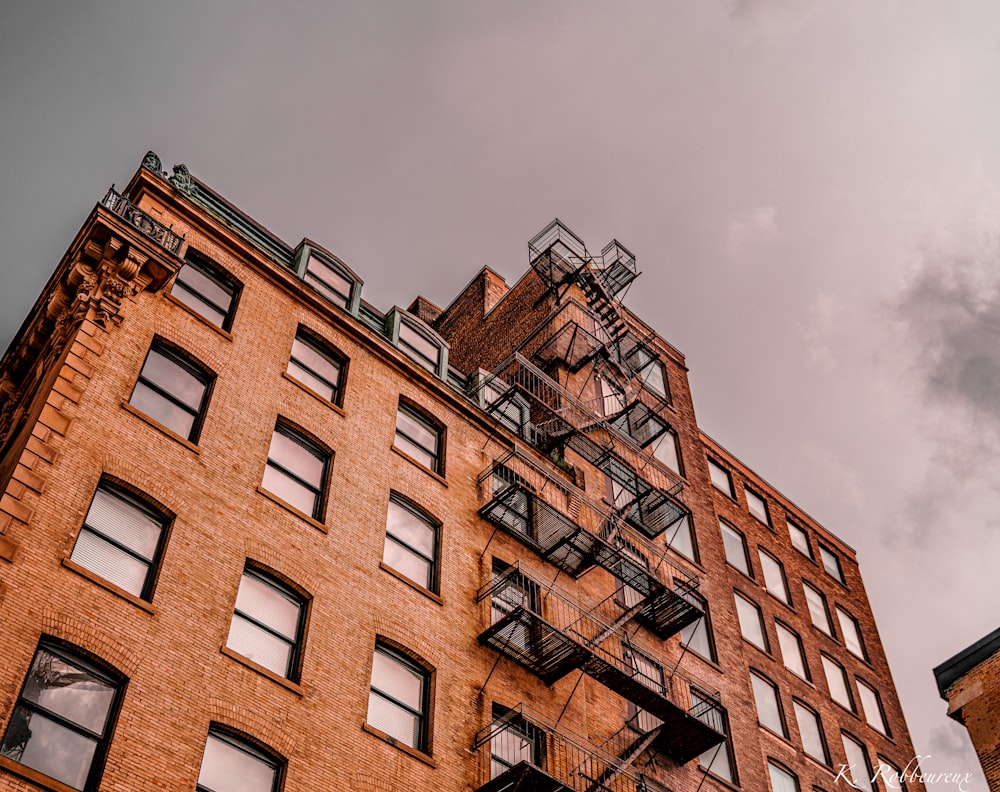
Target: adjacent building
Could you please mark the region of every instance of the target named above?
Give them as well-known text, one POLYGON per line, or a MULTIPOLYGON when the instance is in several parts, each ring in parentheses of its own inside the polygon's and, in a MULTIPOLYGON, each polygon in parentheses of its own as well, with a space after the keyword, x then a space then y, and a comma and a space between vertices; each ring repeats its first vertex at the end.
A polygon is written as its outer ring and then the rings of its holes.
POLYGON ((0 651, 0 790, 94 790, 599 792, 896 789, 913 750, 853 551, 698 428, 683 355, 622 303, 637 270, 633 253, 615 240, 596 255, 562 222, 552 221, 529 244, 529 265, 514 285, 486 267, 444 309, 419 296, 407 307, 378 308, 362 299, 362 277, 330 251, 308 239, 290 247, 178 165, 169 178, 152 152, 123 191, 110 190, 92 210, 0 364, 0 598, 4 635, 0 651))

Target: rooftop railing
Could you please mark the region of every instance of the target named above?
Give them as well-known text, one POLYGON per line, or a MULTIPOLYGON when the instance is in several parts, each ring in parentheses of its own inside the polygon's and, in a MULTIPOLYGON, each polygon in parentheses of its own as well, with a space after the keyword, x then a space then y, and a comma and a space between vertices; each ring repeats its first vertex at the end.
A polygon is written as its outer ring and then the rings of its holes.
POLYGON ((101 205, 136 229, 146 237, 156 243, 167 252, 177 255, 183 242, 183 238, 136 206, 112 187, 108 191, 102 200, 101 205))

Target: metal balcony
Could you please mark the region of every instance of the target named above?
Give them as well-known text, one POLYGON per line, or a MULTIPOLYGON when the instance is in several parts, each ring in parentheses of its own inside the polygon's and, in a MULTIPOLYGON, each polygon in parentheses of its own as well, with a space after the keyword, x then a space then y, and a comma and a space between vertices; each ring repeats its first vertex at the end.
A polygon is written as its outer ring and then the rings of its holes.
POLYGON ((472 748, 479 754, 480 778, 476 792, 599 792, 666 792, 666 788, 634 767, 634 756, 622 758, 557 724, 552 724, 522 705, 494 717, 492 723, 477 734, 472 748))
POLYGON ((529 241, 529 258, 531 266, 550 288, 558 288, 566 283, 571 282, 591 258, 583 241, 556 218, 529 241))
POLYGON ((638 276, 635 257, 629 250, 616 240, 612 240, 602 251, 602 265, 598 272, 602 284, 609 295, 614 298, 638 276))
MULTIPOLYGON (((633 611, 632 616, 662 639, 670 637, 702 616, 704 610, 695 596, 698 586, 698 579, 665 556, 665 551, 649 544, 614 511, 605 505, 591 500, 582 490, 550 473, 516 448, 490 464, 478 477, 481 504, 480 515, 499 528, 518 539, 560 570, 576 579, 597 565, 613 575, 627 594, 622 596, 622 606, 633 611)), ((607 616, 611 620, 618 619, 618 613, 607 616)))
POLYGON ((134 205, 112 187, 108 191, 102 200, 100 205, 112 212, 168 252, 177 255, 183 242, 183 238, 134 205))
MULTIPOLYGON (((485 628, 478 638, 480 644, 490 647, 518 663, 550 685, 578 669, 643 710, 668 725, 670 748, 662 750, 685 761, 699 754, 686 755, 706 741, 706 720, 689 712, 690 688, 686 678, 675 671, 664 680, 662 667, 655 670, 658 679, 651 675, 651 661, 638 662, 629 637, 621 628, 621 622, 609 623, 594 611, 586 611, 571 599, 554 591, 516 565, 495 577, 481 589, 478 596, 485 628)), ((717 732, 713 741, 704 750, 723 739, 717 732)), ((710 699, 714 708, 721 708, 715 699, 710 699)))
POLYGON ((487 412, 502 416, 512 403, 528 404, 531 419, 523 423, 523 437, 546 453, 558 448, 569 448, 610 477, 629 496, 619 502, 626 519, 646 536, 654 538, 690 512, 679 498, 684 487, 682 481, 657 460, 643 450, 642 446, 569 392, 519 353, 515 353, 499 366, 494 375, 479 382, 480 400, 487 412), (488 393, 495 395, 490 399, 484 398, 488 393))

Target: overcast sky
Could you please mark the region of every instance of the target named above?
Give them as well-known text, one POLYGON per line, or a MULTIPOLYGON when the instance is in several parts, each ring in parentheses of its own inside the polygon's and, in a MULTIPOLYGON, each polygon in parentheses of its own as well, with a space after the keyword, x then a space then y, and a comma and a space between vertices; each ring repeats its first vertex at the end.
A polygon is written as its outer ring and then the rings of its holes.
POLYGON ((963 730, 947 719, 930 668, 999 626, 1000 460, 1000 5, 994 1, 704 0, 697 2, 447 2, 267 3, 4 0, 0 8, 0 347, 8 343, 90 209, 112 182, 126 183, 148 148, 160 154, 166 168, 184 161, 198 177, 292 244, 307 235, 338 254, 366 280, 364 296, 383 310, 421 293, 442 306, 485 264, 514 281, 527 266, 527 239, 557 215, 597 250, 614 236, 635 252, 643 273, 625 301, 687 355, 699 424, 711 435, 856 549, 917 750, 937 772, 979 770, 963 730))

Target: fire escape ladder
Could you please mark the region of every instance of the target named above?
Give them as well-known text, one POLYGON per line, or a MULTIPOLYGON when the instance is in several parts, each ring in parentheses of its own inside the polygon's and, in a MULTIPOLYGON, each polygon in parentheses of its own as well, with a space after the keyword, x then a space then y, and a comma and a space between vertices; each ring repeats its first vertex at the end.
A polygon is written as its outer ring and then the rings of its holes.
POLYGON ((646 732, 641 732, 637 734, 626 724, 607 741, 602 747, 605 752, 617 757, 618 761, 613 764, 609 764, 600 775, 593 779, 584 792, 601 792, 611 788, 614 781, 631 768, 637 758, 658 740, 664 727, 662 724, 646 732))

